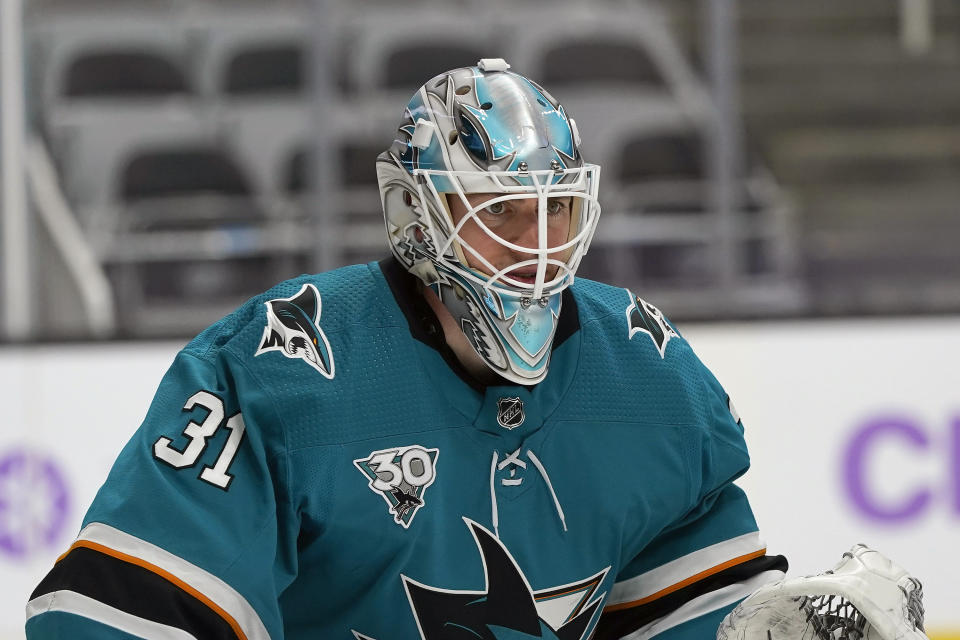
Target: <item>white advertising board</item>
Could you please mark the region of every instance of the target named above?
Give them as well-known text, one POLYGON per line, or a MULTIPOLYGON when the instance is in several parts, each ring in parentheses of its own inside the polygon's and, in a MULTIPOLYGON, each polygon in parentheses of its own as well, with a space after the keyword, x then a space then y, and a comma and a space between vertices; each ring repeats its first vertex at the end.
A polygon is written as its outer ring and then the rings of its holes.
POLYGON ((180 345, 169 344, 130 344, 29 346, 0 348, 0 391, 4 411, 0 437, 0 627, 0 640, 23 640, 24 604, 30 593, 76 536, 84 513, 123 445, 142 421, 159 381, 180 345))
MULTIPOLYGON (((729 391, 746 426, 754 467, 739 483, 748 491, 770 552, 788 555, 792 576, 818 572, 830 566, 856 541, 880 548, 924 581, 928 626, 934 638, 948 638, 960 630, 960 614, 951 607, 960 597, 954 577, 960 573, 960 558, 946 551, 960 532, 960 387, 955 369, 960 359, 960 318, 682 325, 681 331, 729 391)), ((0 349, 0 390, 5 411, 0 440, 0 640, 22 640, 23 609, 30 592, 76 535, 81 518, 117 453, 144 416, 153 392, 180 345, 169 343, 9 347, 0 349)))
POLYGON ((753 466, 739 484, 747 491, 770 552, 786 554, 791 563, 790 576, 817 573, 831 566, 854 543, 863 542, 884 552, 924 582, 927 628, 935 638, 955 637, 960 629, 960 613, 954 607, 960 599, 960 588, 955 578, 960 570, 960 558, 949 552, 960 531, 960 387, 956 370, 960 355, 960 319, 899 318, 878 320, 694 326, 681 330, 731 394, 745 426, 753 466))

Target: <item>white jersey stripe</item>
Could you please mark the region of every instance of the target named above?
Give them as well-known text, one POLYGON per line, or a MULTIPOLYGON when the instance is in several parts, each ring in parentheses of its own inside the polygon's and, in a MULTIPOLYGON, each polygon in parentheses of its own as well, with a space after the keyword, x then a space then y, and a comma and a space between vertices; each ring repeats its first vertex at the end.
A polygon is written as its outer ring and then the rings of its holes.
POLYGON ((103 523, 91 523, 82 530, 74 544, 90 542, 138 559, 168 573, 200 594, 232 618, 247 640, 269 640, 269 635, 258 614, 242 595, 218 577, 167 551, 162 548, 103 523))
POLYGON ((717 567, 737 558, 760 552, 765 550, 765 543, 761 538, 759 532, 752 532, 698 550, 639 575, 616 583, 613 587, 606 607, 639 601, 665 590, 680 584, 694 576, 717 567))
POLYGON ((732 584, 700 596, 689 601, 669 614, 625 636, 620 640, 645 640, 674 627, 703 615, 734 603, 748 596, 762 586, 768 583, 782 579, 786 576, 782 571, 770 570, 756 575, 743 582, 732 584))
POLYGON ((136 616, 117 609, 84 595, 68 590, 62 590, 44 594, 27 603, 26 616, 28 621, 36 615, 49 612, 61 612, 73 614, 104 624, 129 634, 150 640, 197 640, 194 636, 185 631, 136 616))

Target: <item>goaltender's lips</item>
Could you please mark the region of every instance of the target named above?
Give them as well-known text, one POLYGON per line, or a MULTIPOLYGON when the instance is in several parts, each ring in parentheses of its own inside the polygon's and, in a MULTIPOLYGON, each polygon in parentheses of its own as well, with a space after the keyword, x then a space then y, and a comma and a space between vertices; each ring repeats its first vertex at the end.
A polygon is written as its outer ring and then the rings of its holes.
POLYGON ((527 271, 526 269, 522 271, 513 271, 505 273, 505 277, 524 283, 530 284, 534 284, 536 280, 536 270, 527 271))

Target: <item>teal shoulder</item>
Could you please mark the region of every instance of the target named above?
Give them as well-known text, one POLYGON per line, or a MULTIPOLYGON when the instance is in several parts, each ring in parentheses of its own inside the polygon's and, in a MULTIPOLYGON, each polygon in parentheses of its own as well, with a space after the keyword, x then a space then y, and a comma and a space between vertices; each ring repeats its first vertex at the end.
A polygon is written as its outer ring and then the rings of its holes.
POLYGON ((582 335, 578 375, 584 382, 579 385, 578 405, 582 410, 620 420, 691 425, 703 425, 712 422, 706 414, 724 393, 715 379, 674 325, 657 307, 627 289, 578 278, 572 292, 577 303, 582 335))
POLYGON ((384 305, 384 287, 376 263, 353 265, 318 274, 305 274, 280 282, 268 290, 247 300, 231 313, 198 334, 183 350, 205 360, 215 360, 225 352, 230 352, 243 361, 254 357, 262 344, 268 323, 269 302, 293 299, 303 292, 315 294, 317 305, 315 321, 327 335, 341 331, 347 326, 384 320, 384 311, 389 311, 389 305, 384 305))
POLYGON ((420 355, 406 319, 376 262, 290 279, 253 298, 193 340, 186 348, 225 371, 247 411, 269 412, 280 423, 290 450, 330 445, 402 431, 423 429, 425 422, 442 421, 444 412, 436 405, 439 401, 429 395, 430 384, 419 364, 420 355))
POLYGON ((627 289, 584 278, 577 278, 572 287, 572 292, 576 300, 581 325, 596 321, 610 316, 617 313, 623 314, 629 303, 631 294, 627 289))
POLYGON ((743 427, 724 389, 687 342, 659 309, 632 291, 578 278, 573 289, 581 325, 577 373, 562 407, 566 419, 594 425, 594 429, 615 433, 618 446, 635 453, 638 460, 648 453, 650 442, 663 438, 673 444, 665 450, 682 451, 687 462, 691 499, 698 499, 744 472, 750 466, 743 427))
POLYGON ((629 289, 578 277, 572 287, 572 292, 576 300, 581 326, 596 322, 603 323, 613 332, 618 326, 622 334, 629 339, 631 330, 640 328, 656 332, 657 326, 647 326, 651 323, 663 325, 664 330, 668 330, 670 337, 682 338, 680 332, 664 313, 650 302, 641 298, 629 289))

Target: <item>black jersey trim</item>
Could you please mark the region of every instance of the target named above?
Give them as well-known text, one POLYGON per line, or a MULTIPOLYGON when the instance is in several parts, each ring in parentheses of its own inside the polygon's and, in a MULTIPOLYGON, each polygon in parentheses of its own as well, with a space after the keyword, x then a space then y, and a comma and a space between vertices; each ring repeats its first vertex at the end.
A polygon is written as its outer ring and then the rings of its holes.
POLYGON ((593 636, 593 640, 613 640, 621 638, 654 621, 665 616, 695 598, 730 585, 741 582, 766 571, 777 570, 785 572, 788 566, 786 558, 781 555, 776 556, 763 556, 746 561, 714 574, 655 600, 629 608, 603 611, 593 636))
POLYGON ((79 593, 119 610, 141 618, 183 630, 197 638, 217 640, 236 640, 245 638, 242 632, 234 629, 228 621, 206 603, 173 582, 146 567, 129 562, 92 548, 76 546, 57 562, 31 595, 31 600, 55 591, 67 590, 79 593))
MULTIPOLYGON (((411 274, 391 255, 377 263, 399 307, 408 323, 412 337, 440 353, 450 368, 463 380, 475 390, 482 394, 487 386, 473 377, 460 362, 445 340, 442 327, 439 320, 422 293, 422 282, 415 276, 411 274)), ((568 287, 561 292, 561 311, 552 345, 553 350, 557 348, 580 329, 578 306, 574 297, 568 287)), ((504 384, 514 384, 505 380, 504 384)))

